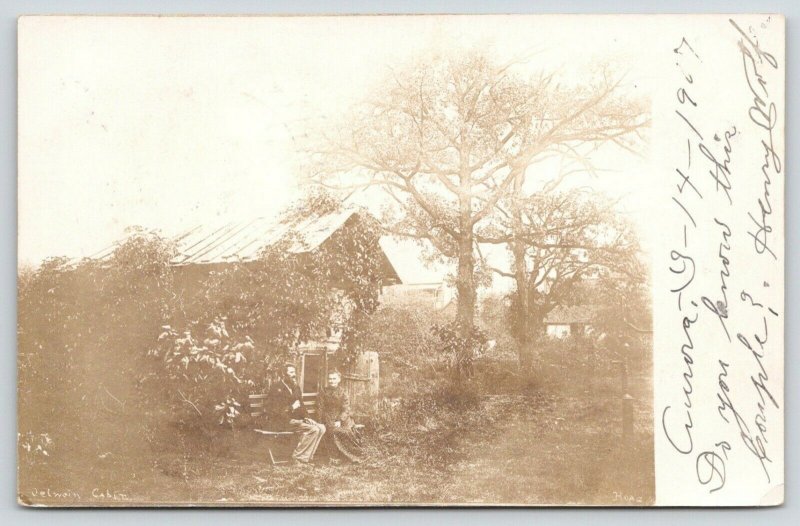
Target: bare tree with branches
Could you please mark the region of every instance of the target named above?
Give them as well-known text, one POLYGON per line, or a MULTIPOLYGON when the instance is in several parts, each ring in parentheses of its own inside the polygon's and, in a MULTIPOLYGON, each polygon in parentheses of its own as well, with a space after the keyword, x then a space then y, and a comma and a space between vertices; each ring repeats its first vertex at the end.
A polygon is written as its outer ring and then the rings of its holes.
POLYGON ((612 142, 628 149, 627 138, 647 123, 647 115, 642 106, 630 102, 621 91, 622 81, 601 72, 587 83, 572 85, 557 83, 553 74, 523 76, 520 62, 498 64, 478 52, 451 56, 438 56, 390 73, 386 88, 355 108, 348 123, 340 129, 325 135, 309 166, 308 181, 330 188, 349 191, 378 187, 397 204, 388 227, 393 233, 430 240, 444 255, 457 259, 456 287, 458 295, 457 320, 465 334, 473 328, 476 297, 476 233, 483 223, 494 220, 499 202, 511 192, 519 192, 531 166, 552 157, 583 158, 577 147, 584 144, 612 142))

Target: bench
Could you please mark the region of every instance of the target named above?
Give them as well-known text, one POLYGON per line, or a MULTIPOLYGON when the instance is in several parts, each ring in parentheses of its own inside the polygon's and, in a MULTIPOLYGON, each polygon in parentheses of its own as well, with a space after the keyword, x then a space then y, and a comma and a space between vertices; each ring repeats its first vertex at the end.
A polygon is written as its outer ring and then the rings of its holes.
MULTIPOLYGON (((291 459, 277 454, 278 445, 282 439, 290 443, 293 450, 294 446, 294 439, 295 433, 291 431, 274 431, 255 427, 254 432, 268 439, 268 451, 272 465, 280 465, 289 463, 291 459)), ((264 419, 268 397, 268 393, 251 393, 248 397, 248 413, 251 418, 255 422, 262 425, 266 423, 264 419)), ((312 416, 316 414, 316 393, 303 395, 303 402, 309 415, 312 416)))
MULTIPOLYGON (((285 448, 290 451, 294 449, 295 443, 295 433, 291 431, 273 431, 254 426, 254 432, 268 439, 268 449, 270 460, 273 465, 281 465, 290 463, 290 455, 278 455, 277 452, 279 443, 283 440, 289 443, 291 447, 285 448)), ((248 415, 258 424, 263 424, 268 423, 263 419, 266 409, 269 394, 265 393, 253 393, 248 396, 248 415)), ((317 412, 317 393, 303 394, 303 403, 310 417, 316 416, 317 412)), ((353 428, 357 431, 363 430, 365 426, 362 424, 355 424, 353 428)))

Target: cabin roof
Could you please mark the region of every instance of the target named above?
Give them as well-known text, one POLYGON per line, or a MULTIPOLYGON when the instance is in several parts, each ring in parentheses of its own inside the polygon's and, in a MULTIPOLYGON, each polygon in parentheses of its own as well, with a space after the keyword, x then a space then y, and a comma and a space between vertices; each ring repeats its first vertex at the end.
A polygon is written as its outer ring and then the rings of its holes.
POLYGON ((331 214, 315 215, 296 221, 281 219, 269 219, 261 217, 246 221, 231 222, 219 227, 199 226, 186 231, 175 238, 178 253, 171 262, 175 265, 201 264, 251 261, 257 259, 261 251, 281 240, 289 234, 293 234, 293 238, 287 252, 298 254, 310 252, 317 248, 352 217, 362 213, 355 209, 346 209, 331 214))
MULTIPOLYGON (((176 245, 176 254, 169 262, 175 266, 204 265, 210 264, 243 263, 257 260, 264 249, 284 239, 290 239, 287 252, 297 254, 309 253, 315 250, 339 230, 352 218, 357 216, 363 219, 374 220, 369 213, 357 208, 347 208, 328 214, 315 214, 301 219, 271 218, 261 217, 249 220, 228 222, 221 226, 200 225, 185 231, 172 238, 176 245)), ((385 276, 391 282, 401 282, 394 264, 381 246, 385 276)), ((95 254, 92 259, 105 260, 111 257, 123 240, 95 254)))

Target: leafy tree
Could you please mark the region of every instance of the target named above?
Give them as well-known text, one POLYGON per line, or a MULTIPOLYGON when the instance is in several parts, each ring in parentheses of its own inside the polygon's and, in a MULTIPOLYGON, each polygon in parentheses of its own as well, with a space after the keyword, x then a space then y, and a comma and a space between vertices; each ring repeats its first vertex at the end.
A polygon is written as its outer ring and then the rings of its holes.
POLYGON ((504 244, 514 256, 511 271, 492 267, 494 272, 515 280, 516 287, 511 306, 512 329, 518 344, 519 358, 522 366, 529 365, 529 344, 541 333, 544 317, 557 306, 592 303, 622 287, 635 287, 646 279, 646 271, 639 258, 638 240, 631 226, 614 208, 615 203, 595 192, 575 190, 568 192, 540 193, 525 197, 513 197, 516 214, 500 213, 495 222, 480 231, 478 237, 482 242, 504 244), (522 254, 515 253, 521 246, 522 254))

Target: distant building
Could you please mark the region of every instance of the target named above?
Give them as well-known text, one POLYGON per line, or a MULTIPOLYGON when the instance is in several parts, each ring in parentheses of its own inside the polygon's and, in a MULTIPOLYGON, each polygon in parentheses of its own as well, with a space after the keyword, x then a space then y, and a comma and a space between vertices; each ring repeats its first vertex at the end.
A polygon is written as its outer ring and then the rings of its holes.
POLYGON ((592 329, 592 324, 597 311, 596 306, 586 305, 577 305, 573 306, 558 306, 548 313, 544 320, 546 335, 552 338, 561 339, 571 336, 587 335, 592 329))
POLYGON ((454 289, 443 282, 434 282, 430 283, 406 283, 384 286, 382 289, 382 294, 381 303, 385 305, 403 305, 412 306, 416 305, 427 306, 437 311, 442 311, 447 309, 450 305, 454 304, 455 298, 455 293, 454 289))
POLYGON ((456 296, 455 288, 450 284, 448 278, 452 272, 450 265, 436 261, 432 262, 425 261, 424 253, 426 249, 414 240, 404 240, 388 236, 381 238, 380 244, 399 276, 399 282, 382 286, 380 304, 390 306, 400 306, 429 308, 439 312, 454 308, 456 296))

